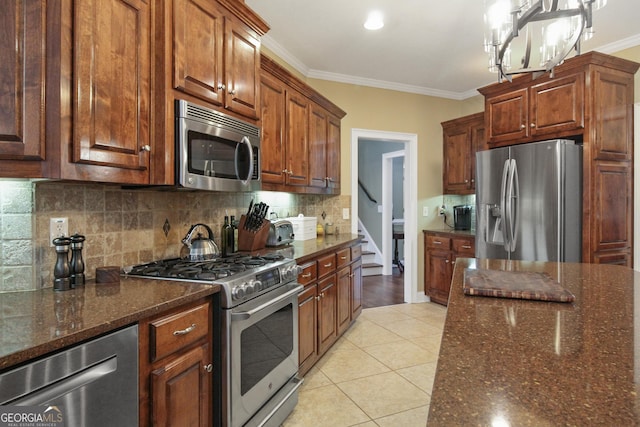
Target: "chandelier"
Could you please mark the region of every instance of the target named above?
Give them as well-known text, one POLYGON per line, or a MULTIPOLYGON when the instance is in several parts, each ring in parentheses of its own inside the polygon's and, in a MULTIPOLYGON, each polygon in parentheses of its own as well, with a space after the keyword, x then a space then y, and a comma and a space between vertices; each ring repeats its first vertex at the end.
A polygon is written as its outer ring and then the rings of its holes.
POLYGON ((485 49, 489 56, 489 71, 498 73, 498 81, 505 79, 511 81, 513 75, 528 73, 532 73, 535 78, 547 72, 553 73, 554 67, 561 63, 573 50, 579 55, 581 39, 587 40, 593 36, 592 12, 605 6, 608 0, 485 0, 485 49), (512 57, 519 57, 517 68, 512 68, 512 57), (532 51, 532 45, 538 48, 532 51))

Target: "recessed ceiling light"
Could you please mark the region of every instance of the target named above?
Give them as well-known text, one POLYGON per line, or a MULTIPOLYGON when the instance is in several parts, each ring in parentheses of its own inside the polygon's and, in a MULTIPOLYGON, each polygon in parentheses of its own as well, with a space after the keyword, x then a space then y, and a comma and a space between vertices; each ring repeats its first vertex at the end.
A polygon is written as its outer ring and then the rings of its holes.
POLYGON ((384 25, 382 12, 378 11, 373 11, 369 13, 369 14, 364 24, 364 27, 369 30, 376 30, 381 29, 384 25))

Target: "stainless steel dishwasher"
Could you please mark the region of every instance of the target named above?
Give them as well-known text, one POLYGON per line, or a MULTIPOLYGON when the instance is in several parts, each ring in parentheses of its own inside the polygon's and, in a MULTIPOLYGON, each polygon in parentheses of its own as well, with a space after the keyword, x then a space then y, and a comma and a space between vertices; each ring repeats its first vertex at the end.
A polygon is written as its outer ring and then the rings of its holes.
POLYGON ((15 369, 0 374, 0 404, 22 406, 56 405, 64 419, 64 426, 70 427, 93 426, 138 426, 138 326, 134 325, 64 350, 15 369))

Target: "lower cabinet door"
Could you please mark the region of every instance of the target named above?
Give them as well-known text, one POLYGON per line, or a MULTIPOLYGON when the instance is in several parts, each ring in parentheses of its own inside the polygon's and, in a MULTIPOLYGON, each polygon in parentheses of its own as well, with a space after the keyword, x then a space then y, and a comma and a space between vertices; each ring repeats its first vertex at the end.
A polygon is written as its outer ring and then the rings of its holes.
POLYGON ((339 336, 349 327, 351 319, 351 276, 350 272, 351 270, 349 266, 345 267, 337 272, 337 284, 338 286, 337 291, 338 295, 337 300, 337 332, 339 336))
POLYGON ((447 305, 448 301, 452 271, 451 268, 451 257, 450 252, 446 252, 428 251, 426 256, 427 272, 428 295, 432 301, 440 304, 447 305))
POLYGON ((211 375, 205 368, 208 351, 207 343, 196 347, 175 358, 170 360, 163 366, 151 372, 152 394, 152 425, 156 427, 165 426, 209 426, 211 419, 211 375))
POLYGON ((317 301, 317 284, 305 288, 298 296, 298 308, 299 326, 298 330, 299 340, 299 371, 302 376, 311 368, 317 359, 317 301))
POLYGON ((336 274, 332 275, 322 280, 318 286, 318 334, 318 352, 320 356, 334 343, 337 338, 337 327, 336 323, 337 313, 337 295, 336 274))

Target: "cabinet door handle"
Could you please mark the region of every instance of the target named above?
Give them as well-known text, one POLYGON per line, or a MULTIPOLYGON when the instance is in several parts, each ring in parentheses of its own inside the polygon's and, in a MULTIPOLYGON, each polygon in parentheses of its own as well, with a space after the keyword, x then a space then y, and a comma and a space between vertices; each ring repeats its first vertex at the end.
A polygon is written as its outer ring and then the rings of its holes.
POLYGON ((223 84, 221 83, 219 85, 218 83, 218 88, 219 90, 223 90, 227 87, 223 84))
POLYGON ((301 277, 304 278, 309 278, 313 275, 310 273, 306 273, 308 274, 302 274, 301 277))
POLYGON ((535 124, 533 123, 531 123, 530 126, 531 128, 535 128, 535 124))
POLYGON ((444 261, 447 263, 450 263, 450 261, 448 260, 444 261))
POLYGON ((465 249, 471 249, 471 246, 467 245, 463 245, 462 248, 465 249))
POLYGON ((341 256, 341 260, 345 260, 348 258, 345 256, 341 256))
POLYGON ((229 94, 234 95, 236 94, 236 90, 234 89, 233 89, 229 91, 229 94))
POLYGON ((208 364, 203 367, 206 372, 211 373, 213 370, 213 366, 212 364, 208 364))
POLYGON ((319 301, 321 299, 320 295, 319 295, 315 297, 316 301, 319 301))
POLYGON ((142 146, 141 146, 139 151, 141 152, 145 151, 146 152, 150 152, 151 150, 151 146, 147 144, 142 146))
POLYGON ((182 330, 177 330, 173 332, 174 337, 175 336, 178 336, 185 335, 191 332, 196 328, 196 324, 192 324, 192 325, 182 330))
POLYGON ((435 241, 432 243, 439 245, 443 244, 442 243, 441 241, 435 241))
POLYGON ((332 263, 327 263, 329 264, 325 264, 324 267, 327 268, 331 267, 332 265, 332 263))
POLYGON ((523 129, 525 129, 526 126, 523 124, 521 124, 520 128, 523 129))

